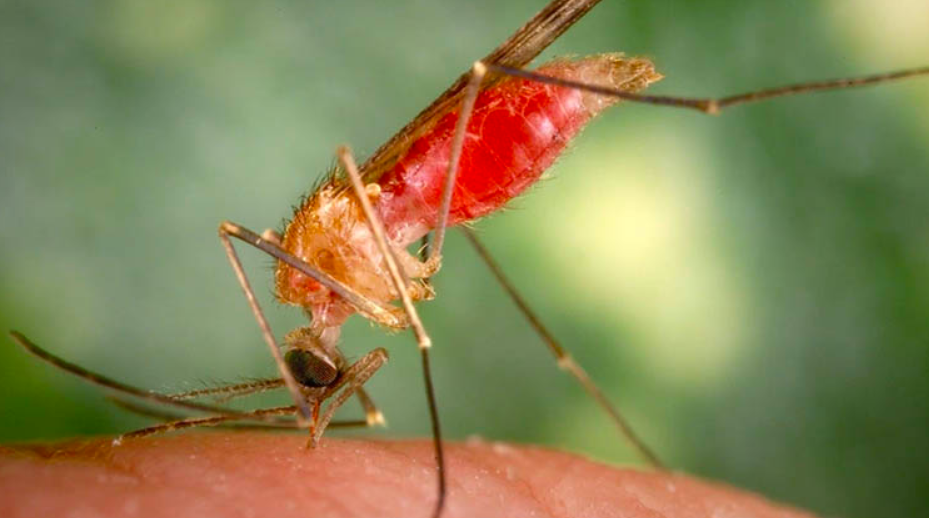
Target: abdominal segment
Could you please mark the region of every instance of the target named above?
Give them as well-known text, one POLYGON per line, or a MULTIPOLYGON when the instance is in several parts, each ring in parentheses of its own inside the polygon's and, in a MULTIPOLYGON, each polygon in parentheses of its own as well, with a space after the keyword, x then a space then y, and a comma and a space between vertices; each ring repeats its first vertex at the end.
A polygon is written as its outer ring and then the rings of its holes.
MULTIPOLYGON (((524 79, 508 79, 479 93, 466 133, 450 213, 449 226, 482 217, 499 209, 534 183, 565 149, 571 139, 595 116, 618 100, 570 88, 554 86, 524 79)), ((377 208, 393 241, 402 247, 418 239, 435 227, 458 115, 457 111, 445 115, 430 132, 420 137, 394 167, 380 178, 381 193, 377 208)), ((536 70, 541 74, 635 92, 660 78, 649 61, 641 59, 625 59, 615 54, 605 54, 574 61, 554 61, 536 70)))

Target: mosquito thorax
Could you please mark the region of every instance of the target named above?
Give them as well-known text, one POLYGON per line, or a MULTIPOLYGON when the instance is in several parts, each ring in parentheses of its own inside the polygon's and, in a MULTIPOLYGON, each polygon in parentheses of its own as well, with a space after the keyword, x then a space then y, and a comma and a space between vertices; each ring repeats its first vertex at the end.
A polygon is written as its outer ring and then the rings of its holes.
MULTIPOLYGON (((369 230, 359 203, 348 190, 338 189, 334 175, 303 202, 283 233, 282 247, 311 266, 325 273, 369 299, 385 304, 396 297, 379 251, 369 230)), ((306 308, 312 313, 314 322, 324 326, 339 326, 355 310, 336 295, 313 279, 280 262, 274 275, 278 300, 306 308)), ((372 192, 369 196, 377 197, 377 193, 372 192)))

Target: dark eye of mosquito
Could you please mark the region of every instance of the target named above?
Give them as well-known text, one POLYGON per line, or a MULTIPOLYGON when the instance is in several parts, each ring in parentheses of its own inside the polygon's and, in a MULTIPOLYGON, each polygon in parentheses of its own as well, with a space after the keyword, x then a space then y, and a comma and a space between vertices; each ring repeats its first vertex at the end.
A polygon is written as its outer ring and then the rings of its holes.
POLYGON ((298 382, 309 387, 324 387, 329 385, 337 378, 338 370, 331 360, 317 352, 300 349, 291 349, 285 355, 285 362, 293 375, 298 382))

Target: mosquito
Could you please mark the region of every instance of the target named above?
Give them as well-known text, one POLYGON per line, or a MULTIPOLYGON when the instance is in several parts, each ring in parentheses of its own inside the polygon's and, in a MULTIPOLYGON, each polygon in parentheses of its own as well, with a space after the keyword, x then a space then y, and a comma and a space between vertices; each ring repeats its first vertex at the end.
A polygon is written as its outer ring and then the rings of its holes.
MULTIPOLYGON (((608 53, 577 59, 558 59, 533 70, 523 68, 600 0, 555 0, 458 80, 360 166, 347 146, 336 150, 338 164, 298 208, 282 233, 270 229, 260 233, 226 220, 219 225, 219 237, 281 378, 174 395, 153 394, 115 381, 57 358, 14 331, 13 338, 40 358, 95 383, 128 395, 187 411, 206 412, 209 416, 188 418, 172 414, 157 414, 168 423, 125 434, 121 440, 186 428, 252 421, 271 427, 294 427, 310 430, 309 446, 315 446, 328 426, 371 426, 384 419, 362 386, 387 362, 387 351, 377 348, 350 365, 339 348, 340 327, 355 312, 388 329, 411 329, 420 354, 436 458, 437 488, 433 516, 441 516, 447 491, 440 419, 430 366, 432 339, 414 304, 435 297, 430 278, 440 270, 446 228, 462 225, 497 211, 534 183, 590 119, 620 101, 689 109, 714 116, 730 107, 791 95, 867 86, 929 74, 929 67, 852 78, 801 83, 718 98, 690 98, 639 93, 663 77, 649 60, 608 53), (276 258, 275 284, 278 300, 302 309, 310 324, 285 334, 282 347, 266 319, 232 242, 235 238, 276 258), (294 405, 244 412, 187 401, 202 396, 232 397, 283 387, 292 395, 294 405), (354 395, 366 411, 362 422, 332 422, 335 410, 354 395), (408 249, 422 242, 420 257, 408 249)), ((559 367, 575 379, 611 419, 621 434, 651 466, 664 468, 657 454, 639 437, 614 404, 543 325, 473 232, 464 226, 465 235, 553 354, 559 367)))

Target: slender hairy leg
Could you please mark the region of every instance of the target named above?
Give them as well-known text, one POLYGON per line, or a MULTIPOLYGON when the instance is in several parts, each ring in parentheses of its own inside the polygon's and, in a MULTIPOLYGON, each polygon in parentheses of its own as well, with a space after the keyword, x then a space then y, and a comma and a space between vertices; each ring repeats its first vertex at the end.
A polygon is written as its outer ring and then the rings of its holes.
POLYGON ((471 229, 464 227, 460 227, 463 232, 504 290, 523 314, 526 319, 545 343, 554 356, 559 367, 574 377, 607 414, 630 444, 648 463, 657 468, 665 469, 657 456, 637 435, 628 422, 582 368, 558 342, 528 305, 524 299, 504 274, 499 266, 471 229))
POLYGON ((451 151, 434 234, 434 240, 428 260, 438 262, 441 256, 449 213, 461 156, 467 131, 467 125, 470 119, 476 99, 479 93, 481 84, 486 74, 487 68, 480 62, 476 62, 473 66, 471 75, 462 102, 451 146, 451 151))
MULTIPOLYGON (((377 407, 361 383, 357 388, 356 394, 365 414, 365 419, 369 426, 382 425, 386 425, 386 421, 382 412, 377 407)), ((344 366, 348 362, 341 350, 336 347, 335 350, 344 366)))
POLYGON ((490 63, 485 66, 490 72, 513 76, 549 84, 579 89, 599 94, 615 97, 629 101, 647 104, 693 109, 706 114, 715 115, 724 109, 736 105, 752 103, 768 100, 772 98, 873 85, 910 78, 929 75, 929 66, 859 77, 807 82, 760 90, 719 98, 691 98, 671 96, 634 94, 615 89, 547 76, 517 68, 490 63))
MULTIPOLYGON (((209 397, 218 403, 224 403, 234 399, 281 388, 285 385, 282 379, 277 378, 273 379, 259 379, 242 383, 194 390, 180 393, 168 394, 168 397, 178 400, 205 397, 209 397)), ((384 425, 386 421, 382 413, 376 406, 363 387, 359 385, 354 392, 357 396, 365 414, 364 423, 368 426, 384 425)), ((116 400, 116 404, 136 413, 146 413, 137 406, 130 408, 124 401, 116 400)), ((329 425, 346 426, 357 426, 356 421, 328 423, 329 425)), ((269 426, 259 425, 247 425, 251 428, 271 428, 280 427, 269 423, 269 426)), ((340 350, 336 350, 343 363, 348 363, 340 350)), ((182 415, 174 418, 161 420, 180 420, 182 415)), ((293 428, 289 424, 286 428, 293 428)))
POLYGON ((441 515, 446 495, 446 478, 443 447, 441 441, 441 432, 429 359, 429 350, 431 346, 431 340, 424 328, 416 310, 412 303, 407 281, 399 267, 391 247, 386 239, 382 223, 375 213, 364 187, 353 156, 347 147, 342 147, 336 152, 351 181, 353 190, 363 209, 368 223, 390 273, 395 287, 400 295, 403 305, 417 341, 421 355, 424 380, 432 428, 438 476, 438 493, 432 517, 437 518, 441 515))
MULTIPOLYGON (((69 362, 41 348, 16 331, 11 331, 10 336, 30 353, 53 366, 63 370, 93 384, 142 400, 151 402, 158 405, 177 408, 189 411, 206 412, 217 415, 205 418, 208 422, 202 426, 210 426, 239 421, 253 421, 246 426, 257 428, 298 428, 297 422, 277 420, 277 415, 287 415, 260 411, 254 412, 243 412, 227 408, 182 400, 188 398, 221 395, 236 397, 251 393, 283 387, 283 379, 268 379, 171 395, 143 389, 122 383, 69 362)), ((145 407, 117 397, 110 398, 114 404, 131 412, 168 421, 187 421, 191 419, 175 413, 145 407)), ((373 422, 369 415, 363 420, 329 422, 328 426, 338 428, 371 426, 384 421, 373 422)), ((375 413, 380 414, 369 398, 368 402, 375 413)), ((183 428, 198 426, 194 424, 184 424, 183 428)), ((369 408, 366 403, 362 403, 367 413, 369 408)), ((290 408, 292 413, 297 411, 295 406, 290 408)))
MULTIPOLYGON (((262 421, 268 418, 293 415, 299 416, 298 407, 292 405, 260 409, 238 415, 225 415, 191 418, 182 419, 138 430, 121 435, 112 442, 120 445, 125 439, 136 439, 158 434, 166 433, 188 428, 215 426, 230 422, 248 420, 262 421)), ((298 421, 293 421, 291 427, 297 429, 306 427, 298 421)), ((276 421, 286 425, 287 421, 276 421)))
POLYGON ((356 394, 365 414, 365 420, 369 426, 386 425, 386 420, 382 412, 377 407, 371 398, 367 393, 363 387, 357 387, 356 394))
POLYGON ((167 396, 175 400, 184 400, 205 397, 211 398, 217 402, 225 402, 237 398, 276 389, 285 385, 283 379, 277 378, 271 378, 267 379, 258 379, 242 383, 198 389, 184 392, 167 394, 167 396))
MULTIPOLYGON (((254 416, 245 416, 241 420, 231 419, 222 423, 216 423, 207 426, 240 429, 275 430, 294 430, 300 428, 294 420, 275 416, 263 416, 262 419, 269 417, 275 417, 274 420, 253 420, 254 416)), ((175 422, 192 419, 182 414, 149 407, 116 397, 112 397, 108 400, 122 409, 141 416, 153 418, 165 422, 175 422)), ((365 418, 355 420, 346 420, 332 421, 328 423, 328 428, 361 428, 371 426, 365 418)), ((295 414, 297 408, 292 405, 288 407, 295 414)))
POLYGON ((120 382, 71 363, 43 349, 29 340, 19 332, 11 331, 10 336, 28 352, 55 367, 65 371, 93 384, 130 396, 162 405, 179 408, 189 411, 205 412, 233 416, 244 416, 246 413, 205 404, 175 399, 171 396, 143 389, 120 382))
MULTIPOLYGON (((53 366, 68 372, 89 382, 120 393, 151 402, 190 411, 205 412, 218 415, 210 417, 187 419, 171 424, 130 433, 123 437, 135 437, 195 426, 207 426, 236 420, 269 421, 271 426, 278 424, 274 419, 277 414, 268 409, 245 412, 184 400, 189 398, 223 394, 229 398, 280 387, 286 383, 283 379, 260 380, 236 385, 194 391, 173 395, 166 395, 125 384, 71 363, 41 348, 17 331, 11 331, 10 336, 28 352, 53 366)), ((266 251, 260 237, 228 222, 221 227, 221 237, 231 254, 230 259, 237 274, 244 283, 243 288, 250 297, 250 303, 259 316, 259 322, 270 333, 236 255, 226 234, 248 241, 266 251)), ((383 422, 383 418, 368 396, 359 392, 359 397, 366 412, 365 425, 383 422)), ((270 254, 302 270, 313 269, 278 247, 270 254)), ((362 307, 368 307, 370 311, 380 311, 384 314, 390 313, 353 292, 348 294, 348 299, 359 299, 362 307)), ((306 400, 300 395, 296 402, 305 406, 306 400)), ((326 275, 311 270, 308 275, 318 274, 321 278, 326 275)), ((297 426, 306 426, 300 422, 299 412, 297 426)), ((350 422, 346 425, 355 425, 357 422, 350 422)), ((272 351, 280 353, 275 346, 272 351)), ((285 365, 285 373, 290 374, 285 365)), ((132 406, 124 402, 122 406, 132 406)), ((277 245, 267 244, 271 248, 277 245)), ((342 286, 343 290, 352 291, 342 286)), ((270 336, 272 344, 274 339, 270 336)))
POLYGON ((285 362, 281 353, 277 342, 263 313, 234 248, 228 236, 241 229, 232 227, 227 222, 223 222, 219 228, 219 235, 233 269, 250 307, 261 329, 262 335, 274 359, 283 380, 299 410, 297 417, 298 423, 303 424, 305 420, 311 419, 311 411, 301 391, 298 383, 285 362))
POLYGON ((325 400, 333 397, 329 402, 326 409, 317 422, 317 426, 310 440, 310 447, 315 447, 329 424, 336 410, 350 397, 355 394, 388 359, 387 350, 378 347, 361 358, 345 371, 333 385, 327 387, 320 399, 325 400), (349 385, 343 390, 339 391, 344 385, 349 385))
MULTIPOLYGON (((113 404, 121 409, 141 416, 155 419, 159 421, 166 422, 179 421, 191 418, 192 417, 179 412, 148 406, 117 396, 107 396, 106 399, 113 404)), ((293 429, 295 426, 295 420, 280 420, 257 422, 250 422, 245 426, 263 429, 293 429)))

